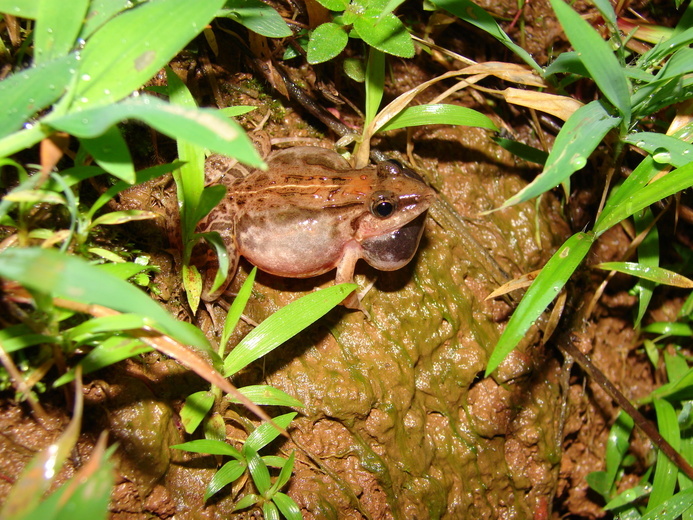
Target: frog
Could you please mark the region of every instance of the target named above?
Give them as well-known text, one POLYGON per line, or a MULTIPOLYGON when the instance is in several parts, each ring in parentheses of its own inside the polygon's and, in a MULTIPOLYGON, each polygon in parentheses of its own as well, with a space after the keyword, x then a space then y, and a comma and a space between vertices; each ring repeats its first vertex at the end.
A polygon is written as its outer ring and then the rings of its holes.
MULTIPOLYGON (((353 169, 345 158, 334 151, 316 146, 298 146, 272 152, 267 159, 267 170, 253 170, 244 177, 228 180, 226 197, 199 225, 201 232, 217 231, 221 237, 230 258, 228 281, 215 291, 209 291, 214 274, 214 268, 205 273, 203 300, 214 301, 219 297, 235 274, 241 256, 268 274, 291 278, 310 278, 336 269, 335 283, 352 282, 357 261, 361 258, 377 270, 388 271, 399 269, 409 263, 417 251, 423 232, 427 210, 435 199, 435 193, 416 172, 393 160, 386 160, 362 169, 353 169)), ((359 297, 353 293, 341 303, 349 309, 362 309, 359 297)))

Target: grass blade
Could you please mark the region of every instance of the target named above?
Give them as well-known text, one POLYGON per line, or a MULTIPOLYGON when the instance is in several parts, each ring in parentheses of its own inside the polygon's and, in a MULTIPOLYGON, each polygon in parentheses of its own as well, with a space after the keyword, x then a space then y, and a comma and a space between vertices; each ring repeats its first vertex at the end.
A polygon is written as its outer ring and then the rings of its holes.
POLYGON ((223 373, 226 378, 231 376, 249 364, 271 351, 326 314, 356 288, 356 284, 340 284, 311 293, 278 310, 247 335, 234 349, 225 360, 223 373))
POLYGON ((486 376, 493 372, 524 336, 531 326, 558 294, 577 267, 585 257, 595 239, 594 235, 590 233, 577 233, 569 238, 550 259, 527 291, 508 323, 489 359, 486 370, 486 376))
POLYGON ((142 3, 122 13, 110 20, 91 36, 82 50, 79 71, 79 79, 75 89, 74 108, 83 109, 97 104, 104 105, 119 101, 148 81, 209 23, 224 4, 224 0, 210 0, 203 2, 191 2, 187 0, 159 0, 142 3))
POLYGON ((611 117, 600 102, 594 101, 575 111, 566 122, 557 136, 553 147, 546 162, 543 172, 517 194, 507 200, 500 208, 503 208, 529 200, 557 186, 569 178, 573 173, 586 165, 587 159, 609 131, 620 123, 620 119, 611 117))
POLYGON ((631 117, 631 110, 629 85, 621 65, 613 53, 608 43, 597 33, 595 29, 562 0, 551 0, 551 4, 559 20, 568 39, 591 76, 604 95, 620 111, 625 127, 629 124, 631 117))
POLYGON ((498 131, 498 129, 491 119, 479 112, 475 110, 455 105, 445 104, 426 104, 406 108, 380 128, 379 132, 409 127, 427 125, 438 124, 468 126, 486 128, 494 131, 498 131))

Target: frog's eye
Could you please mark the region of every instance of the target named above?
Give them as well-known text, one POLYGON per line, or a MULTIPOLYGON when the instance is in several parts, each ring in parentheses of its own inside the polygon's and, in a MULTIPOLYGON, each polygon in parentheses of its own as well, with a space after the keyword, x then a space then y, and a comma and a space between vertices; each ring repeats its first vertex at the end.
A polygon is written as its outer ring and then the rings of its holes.
POLYGON ((375 217, 383 219, 390 217, 395 211, 397 207, 396 199, 391 192, 382 191, 374 193, 371 204, 371 212, 375 217))

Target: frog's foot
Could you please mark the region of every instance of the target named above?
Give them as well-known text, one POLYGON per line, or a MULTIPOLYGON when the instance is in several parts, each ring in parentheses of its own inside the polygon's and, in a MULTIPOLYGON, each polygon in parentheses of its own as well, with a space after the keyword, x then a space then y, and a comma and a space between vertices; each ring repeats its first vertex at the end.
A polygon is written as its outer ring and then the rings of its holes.
POLYGON ((363 298, 370 290, 374 286, 375 281, 371 281, 367 286, 362 289, 354 291, 341 302, 341 305, 349 309, 357 310, 363 312, 368 320, 370 321, 371 317, 369 313, 363 306, 361 302, 363 298))

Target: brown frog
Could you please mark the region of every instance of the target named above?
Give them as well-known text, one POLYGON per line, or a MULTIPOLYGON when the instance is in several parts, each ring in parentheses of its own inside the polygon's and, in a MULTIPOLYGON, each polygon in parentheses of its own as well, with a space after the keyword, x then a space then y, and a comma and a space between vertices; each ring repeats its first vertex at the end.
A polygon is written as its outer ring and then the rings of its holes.
MULTIPOLYGON (((337 267, 336 283, 352 281, 356 262, 362 258, 376 269, 389 271, 404 267, 414 256, 422 234, 426 211, 434 199, 434 193, 416 173, 394 161, 385 161, 361 170, 355 170, 336 152, 316 147, 295 147, 270 154, 268 161, 268 171, 258 170, 229 184, 226 198, 209 215, 201 225, 202 231, 217 231, 222 237, 230 258, 230 279, 237 268, 238 258, 242 256, 262 270, 274 275, 293 278, 314 277, 337 267)), ((348 308, 360 308, 358 298, 354 294, 343 302, 348 308)), ((216 299, 225 287, 211 293, 206 290, 203 299, 210 301, 216 299)), ((208 272, 205 279, 212 281, 208 272)))

